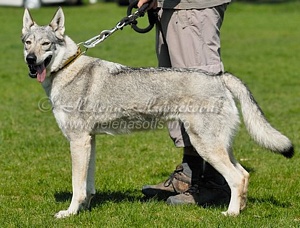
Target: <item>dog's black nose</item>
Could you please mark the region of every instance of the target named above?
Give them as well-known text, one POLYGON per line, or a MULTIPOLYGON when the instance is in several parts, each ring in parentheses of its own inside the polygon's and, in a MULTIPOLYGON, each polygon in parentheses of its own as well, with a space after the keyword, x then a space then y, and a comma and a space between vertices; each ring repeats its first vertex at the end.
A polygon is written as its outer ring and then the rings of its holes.
POLYGON ((32 65, 36 63, 36 60, 37 58, 35 54, 28 54, 26 58, 27 64, 32 64, 32 65))

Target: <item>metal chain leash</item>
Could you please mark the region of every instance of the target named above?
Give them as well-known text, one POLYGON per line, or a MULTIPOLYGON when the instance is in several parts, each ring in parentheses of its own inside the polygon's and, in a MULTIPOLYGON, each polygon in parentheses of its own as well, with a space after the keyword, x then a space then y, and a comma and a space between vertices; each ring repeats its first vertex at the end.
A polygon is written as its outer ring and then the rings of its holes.
MULTIPOLYGON (((95 47, 98 44, 102 42, 118 30, 122 30, 125 26, 130 25, 128 24, 134 25, 137 23, 136 20, 137 18, 142 17, 144 16, 146 11, 149 6, 149 4, 145 4, 140 8, 136 11, 136 12, 125 17, 117 23, 115 27, 109 30, 105 30, 101 31, 99 35, 95 36, 88 40, 78 45, 83 44, 84 47, 88 49, 91 48, 95 47)), ((151 29, 153 27, 152 25, 151 29)))

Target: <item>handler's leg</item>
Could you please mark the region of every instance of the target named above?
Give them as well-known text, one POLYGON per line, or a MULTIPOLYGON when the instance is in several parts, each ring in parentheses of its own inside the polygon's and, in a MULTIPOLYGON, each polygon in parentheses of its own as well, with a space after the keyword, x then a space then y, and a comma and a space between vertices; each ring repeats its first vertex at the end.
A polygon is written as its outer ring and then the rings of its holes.
MULTIPOLYGON (((170 10, 164 10, 161 14, 161 27, 157 34, 157 54, 159 61, 159 66, 170 67, 178 67, 197 68, 217 74, 223 71, 223 66, 220 55, 220 28, 222 23, 226 5, 202 10, 184 10, 180 11, 170 10)), ((203 160, 193 148, 182 124, 171 122, 169 126, 170 135, 177 147, 183 147, 184 151, 181 168, 179 175, 177 168, 167 181, 156 185, 148 185, 143 187, 142 192, 147 196, 159 195, 163 192, 165 197, 167 191, 171 195, 189 191, 189 194, 181 195, 170 203, 195 203, 193 195, 198 194, 200 186, 203 194, 202 201, 203 204, 219 201, 223 201, 223 198, 228 198, 228 185, 222 176, 213 168, 209 164, 204 162, 203 160), (185 188, 179 188, 182 178, 179 177, 184 176, 189 178, 185 188), (217 189, 211 192, 211 188, 217 189), (187 195, 191 197, 184 197, 187 195)))

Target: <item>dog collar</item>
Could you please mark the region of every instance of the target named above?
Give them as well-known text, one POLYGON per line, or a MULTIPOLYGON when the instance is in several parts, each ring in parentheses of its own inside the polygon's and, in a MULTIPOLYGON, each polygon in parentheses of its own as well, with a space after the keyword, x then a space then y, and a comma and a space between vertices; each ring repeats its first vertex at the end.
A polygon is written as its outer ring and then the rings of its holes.
POLYGON ((55 71, 54 71, 50 73, 55 73, 61 70, 66 67, 73 62, 85 52, 82 52, 80 48, 80 47, 78 47, 77 52, 68 59, 67 60, 63 65, 62 67, 55 71))

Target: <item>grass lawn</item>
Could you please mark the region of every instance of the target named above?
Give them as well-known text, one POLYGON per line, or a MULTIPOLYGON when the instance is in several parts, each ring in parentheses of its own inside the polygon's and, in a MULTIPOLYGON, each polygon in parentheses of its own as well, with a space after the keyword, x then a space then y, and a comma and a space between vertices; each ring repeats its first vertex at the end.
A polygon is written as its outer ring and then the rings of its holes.
MULTIPOLYGON (((8 8, 0 7, 0 22, 2 31, 0 37, 0 166, 0 227, 300 227, 300 181, 299 166, 300 160, 297 150, 294 158, 289 160, 258 147, 250 138, 242 123, 234 144, 235 155, 245 168, 249 169, 251 175, 247 208, 238 218, 228 218, 221 215, 225 207, 202 208, 195 206, 184 206, 172 207, 158 200, 144 201, 140 189, 145 184, 157 183, 165 179, 180 161, 181 150, 174 148, 166 130, 152 131, 119 136, 108 136, 102 135, 97 137, 97 157, 96 182, 97 194, 93 201, 91 211, 82 212, 77 216, 61 220, 54 219, 53 215, 58 211, 68 207, 71 197, 71 168, 69 146, 59 129, 51 112, 39 109, 39 104, 46 96, 38 82, 27 77, 28 70, 24 62, 20 38, 23 12, 23 8, 8 8)), ((291 1, 287 3, 268 4, 233 3, 228 8, 222 30, 222 55, 226 70, 236 74, 249 86, 268 119, 275 127, 285 134, 294 142, 296 149, 299 148, 300 78, 299 64, 300 54, 299 1, 291 1)), ((97 47, 88 51, 89 55, 131 66, 156 66, 156 59, 154 51, 154 31, 141 35, 127 27, 117 32, 97 47)), ((64 7, 66 18, 66 33, 77 42, 85 41, 103 30, 112 28, 126 14, 126 8, 119 7, 113 3, 100 3, 79 7, 64 7)), ((38 10, 32 10, 32 15, 39 24, 48 24, 57 7, 44 7, 38 10)))

